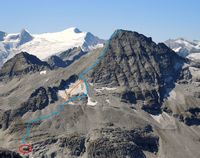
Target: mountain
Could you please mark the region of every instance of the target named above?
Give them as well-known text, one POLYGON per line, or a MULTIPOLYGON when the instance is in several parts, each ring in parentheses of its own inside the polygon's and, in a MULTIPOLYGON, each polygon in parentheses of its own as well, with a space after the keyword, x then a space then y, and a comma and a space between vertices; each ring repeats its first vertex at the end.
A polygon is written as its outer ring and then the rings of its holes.
POLYGON ((16 38, 18 38, 18 42, 16 47, 18 47, 34 39, 33 38, 30 34, 31 33, 27 32, 24 28, 20 33, 18 37, 16 38))
POLYGON ((7 34, 3 32, 0 32, 0 66, 2 66, 8 59, 13 57, 16 54, 23 51, 32 54, 36 56, 42 60, 47 58, 53 55, 58 54, 71 48, 77 47, 81 47, 84 51, 88 51, 103 46, 104 41, 95 36, 89 32, 83 32, 76 28, 69 28, 65 30, 64 31, 52 33, 35 34, 31 35, 28 31, 23 29, 20 33, 12 34, 7 34))
POLYGON ((35 56, 29 54, 25 52, 22 52, 16 55, 12 58, 7 61, 0 70, 0 80, 2 79, 11 78, 15 76, 20 76, 18 75, 26 74, 32 72, 40 71, 44 69, 50 69, 50 67, 47 63, 42 61, 35 56))
POLYGON ((66 62, 65 62, 59 57, 55 55, 54 55, 50 57, 47 62, 48 62, 49 65, 53 68, 63 67, 63 68, 67 66, 66 62))
POLYGON ((176 80, 182 64, 183 64, 184 60, 180 58, 180 57, 164 44, 162 43, 157 44, 153 42, 151 38, 148 38, 143 35, 136 32, 127 31, 119 30, 117 35, 112 41, 111 46, 105 56, 101 61, 94 69, 91 75, 91 81, 104 87, 123 87, 124 90, 121 94, 122 100, 128 101, 137 105, 141 104, 142 108, 146 111, 153 113, 160 113, 160 107, 167 92, 167 88, 173 87, 173 84, 176 80))
POLYGON ((29 153, 29 157, 38 158, 60 158, 64 157, 75 158, 128 158, 199 158, 200 138, 200 66, 198 62, 182 58, 175 52, 163 43, 155 43, 151 38, 139 33, 120 29, 115 31, 104 47, 93 50, 66 67, 59 67, 60 63, 66 62, 69 58, 74 60, 74 56, 70 58, 73 51, 79 57, 80 52, 85 52, 79 47, 71 49, 49 59, 51 64, 55 68, 47 70, 44 63, 40 61, 27 60, 24 54, 18 54, 6 63, 9 73, 15 65, 13 61, 19 60, 18 55, 22 56, 24 62, 20 65, 26 65, 25 69, 31 65, 38 65, 39 69, 45 67, 42 71, 31 71, 27 73, 21 73, 20 76, 13 75, 9 80, 0 80, 0 145, 8 150, 17 152, 24 157, 28 157, 28 154, 23 155, 18 151, 19 145, 28 144, 32 146, 33 151, 29 153))
POLYGON ((69 50, 63 52, 59 54, 59 56, 64 62, 65 60, 66 65, 69 65, 75 61, 79 60, 82 56, 86 55, 88 52, 81 49, 81 47, 75 47, 71 49, 67 49, 69 50))
POLYGON ((165 44, 179 54, 180 56, 185 57, 196 60, 200 60, 200 41, 195 40, 193 41, 189 41, 183 38, 179 38, 177 39, 170 39, 166 41, 165 40, 165 44))

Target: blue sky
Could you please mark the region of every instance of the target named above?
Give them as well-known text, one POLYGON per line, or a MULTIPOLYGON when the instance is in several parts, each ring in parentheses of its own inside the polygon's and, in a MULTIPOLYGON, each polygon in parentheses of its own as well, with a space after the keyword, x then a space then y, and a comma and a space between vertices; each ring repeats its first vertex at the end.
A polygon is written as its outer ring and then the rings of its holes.
POLYGON ((200 40, 200 0, 1 0, 0 19, 0 30, 10 33, 19 32, 22 28, 26 28, 31 33, 35 33, 52 32, 64 30, 66 28, 74 26, 83 31, 89 31, 102 38, 106 39, 118 28, 131 30, 139 32, 148 36, 152 36, 154 41, 163 41, 169 38, 184 37, 188 39, 196 39, 200 40))

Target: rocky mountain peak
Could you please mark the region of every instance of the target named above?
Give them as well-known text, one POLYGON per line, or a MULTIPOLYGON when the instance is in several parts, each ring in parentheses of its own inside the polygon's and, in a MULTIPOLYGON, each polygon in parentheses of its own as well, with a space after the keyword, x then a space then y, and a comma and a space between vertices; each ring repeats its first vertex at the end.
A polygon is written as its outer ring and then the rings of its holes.
POLYGON ((31 41, 33 38, 29 32, 26 30, 24 29, 23 28, 19 34, 19 40, 18 45, 21 45, 26 43, 27 42, 31 41))
POLYGON ((82 48, 84 51, 88 51, 94 48, 96 48, 100 46, 103 46, 104 40, 101 39, 96 36, 95 37, 92 33, 88 32, 87 31, 85 38, 84 37, 84 42, 82 46, 82 48))
POLYGON ((184 61, 174 52, 163 43, 156 44, 152 39, 145 36, 136 32, 129 31, 123 30, 118 30, 116 35, 111 39, 110 44, 106 53, 104 57, 91 73, 90 78, 92 82, 99 86, 108 87, 123 87, 124 91, 120 93, 122 100, 125 98, 131 103, 137 103, 138 106, 141 102, 141 107, 145 110, 151 113, 155 113, 159 111, 162 101, 167 92, 168 88, 173 86, 175 80, 178 75, 181 65, 184 61))
POLYGON ((0 79, 16 76, 29 73, 30 72, 41 71, 39 70, 45 69, 49 69, 50 67, 47 63, 42 61, 35 56, 27 53, 26 52, 22 52, 18 54, 17 54, 12 58, 6 62, 3 66, 0 71, 0 79))

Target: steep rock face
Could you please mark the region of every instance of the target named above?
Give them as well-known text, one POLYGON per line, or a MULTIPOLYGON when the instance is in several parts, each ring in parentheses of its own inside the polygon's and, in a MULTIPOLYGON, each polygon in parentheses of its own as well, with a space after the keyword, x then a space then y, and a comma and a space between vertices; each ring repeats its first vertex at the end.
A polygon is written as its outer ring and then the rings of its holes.
POLYGON ((82 48, 85 50, 83 51, 88 51, 92 49, 90 48, 97 48, 97 46, 100 42, 101 43, 103 44, 104 42, 105 41, 98 38, 98 37, 93 35, 93 34, 89 32, 87 33, 86 34, 82 48))
POLYGON ((75 61, 80 59, 80 58, 88 53, 87 51, 83 51, 80 47, 77 47, 70 49, 61 53, 60 55, 59 53, 59 57, 64 61, 67 66, 71 64, 75 61))
POLYGON ((65 67, 68 65, 59 57, 55 55, 54 55, 52 56, 48 59, 48 63, 51 67, 52 68, 65 67))
POLYGON ((121 92, 122 98, 124 98, 131 103, 140 103, 137 101, 142 101, 142 108, 147 111, 151 113, 158 113, 162 102, 167 92, 167 88, 173 87, 175 81, 179 75, 179 70, 184 61, 180 57, 164 44, 162 43, 157 44, 153 42, 151 38, 148 38, 143 35, 136 32, 126 31, 122 30, 118 30, 117 34, 113 38, 110 43, 108 50, 105 55, 101 61, 94 69, 90 76, 90 80, 97 85, 106 87, 114 87, 119 86, 124 88, 123 92, 121 92))
POLYGON ((50 69, 50 67, 47 63, 42 61, 35 56, 29 54, 25 52, 21 52, 14 57, 7 61, 0 70, 0 80, 6 78, 12 78, 13 76, 17 76, 29 73, 29 72, 33 72, 40 71, 44 69, 50 69))
POLYGON ((200 70, 199 63, 194 61, 188 60, 187 61, 187 62, 183 67, 178 80, 177 81, 176 85, 169 94, 163 104, 163 110, 165 111, 176 118, 180 121, 185 123, 185 124, 189 126, 200 125, 200 101, 199 94, 200 80, 200 70))
POLYGON ((22 158, 19 154, 12 151, 7 150, 0 148, 0 157, 3 158, 22 158))
POLYGON ((30 41, 34 38, 24 29, 20 32, 19 37, 19 41, 17 45, 18 46, 25 44, 25 43, 30 41))

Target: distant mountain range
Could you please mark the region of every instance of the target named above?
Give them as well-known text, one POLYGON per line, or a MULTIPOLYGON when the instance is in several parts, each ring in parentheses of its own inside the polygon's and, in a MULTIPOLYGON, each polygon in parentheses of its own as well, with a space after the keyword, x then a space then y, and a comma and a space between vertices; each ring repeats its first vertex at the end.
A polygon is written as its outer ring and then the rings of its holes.
POLYGON ((27 52, 36 56, 41 59, 45 59, 53 55, 58 54, 62 52, 75 47, 79 47, 84 51, 88 51, 103 46, 104 40, 102 40, 95 36, 89 32, 83 32, 78 29, 79 28, 72 27, 60 32, 49 33, 37 34, 30 34, 27 30, 23 29, 20 33, 12 34, 8 34, 4 32, 0 31, 0 67, 9 59, 13 57, 16 54, 23 51, 27 52))
POLYGON ((194 40, 195 41, 190 41, 183 38, 178 38, 176 39, 170 39, 166 41, 165 40, 165 44, 179 54, 180 56, 185 57, 196 60, 200 60, 200 41, 194 40))
MULTIPOLYGON (((87 52, 94 49, 99 47, 103 47, 104 40, 101 39, 89 32, 81 32, 78 28, 72 27, 59 32, 48 33, 36 34, 30 34, 27 30, 23 29, 20 33, 10 34, 0 31, 0 67, 9 59, 18 53, 22 52, 27 52, 38 57, 39 59, 43 60, 49 58, 53 55, 59 55, 64 52, 76 48, 80 48, 82 51, 87 52)), ((200 60, 200 41, 194 40, 195 41, 190 41, 183 38, 178 38, 176 39, 170 39, 164 42, 166 45, 183 57, 189 58, 195 60, 200 60)))

